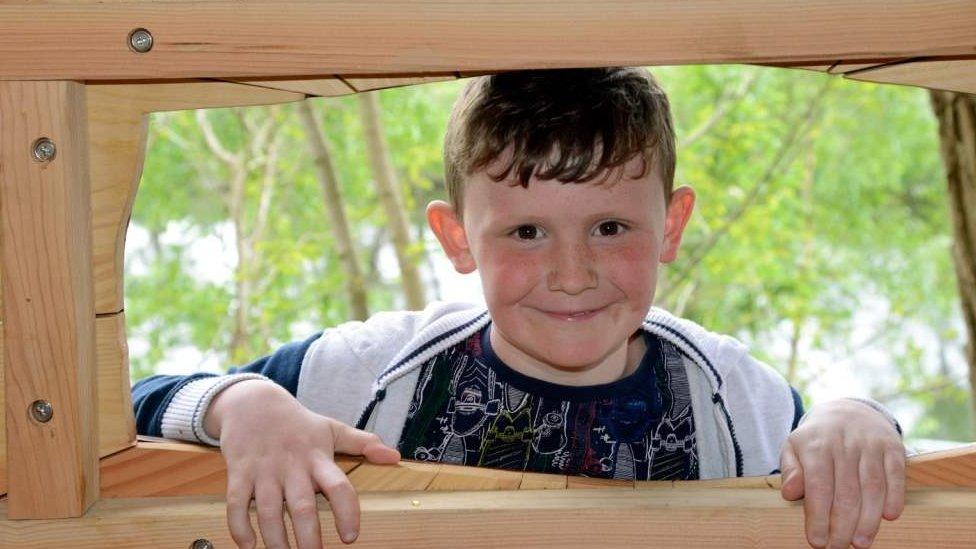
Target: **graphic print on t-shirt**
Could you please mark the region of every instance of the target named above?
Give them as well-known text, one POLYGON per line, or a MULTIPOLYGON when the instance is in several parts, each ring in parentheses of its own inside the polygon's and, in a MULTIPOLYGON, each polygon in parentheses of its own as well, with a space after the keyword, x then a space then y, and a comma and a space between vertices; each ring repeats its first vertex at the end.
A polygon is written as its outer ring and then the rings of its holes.
POLYGON ((586 387, 563 386, 524 376, 507 366, 491 351, 487 328, 430 359, 422 367, 398 448, 407 459, 538 472, 620 479, 657 480, 698 478, 697 450, 688 381, 680 351, 668 342, 646 333, 647 351, 635 373, 609 384, 586 387))

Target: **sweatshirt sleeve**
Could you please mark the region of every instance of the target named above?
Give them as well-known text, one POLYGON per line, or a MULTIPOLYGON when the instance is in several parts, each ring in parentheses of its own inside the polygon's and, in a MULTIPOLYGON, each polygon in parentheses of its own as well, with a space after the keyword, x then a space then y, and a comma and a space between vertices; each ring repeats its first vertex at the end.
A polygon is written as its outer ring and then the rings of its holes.
POLYGON ((207 435, 203 429, 203 419, 213 399, 220 391, 233 384, 248 379, 264 379, 279 384, 292 394, 296 394, 301 365, 310 346, 321 336, 321 331, 304 340, 286 344, 271 354, 258 359, 244 366, 232 368, 224 375, 201 373, 186 376, 174 375, 155 375, 139 381, 132 388, 133 404, 138 434, 207 443, 215 446, 219 445, 219 441, 207 435))

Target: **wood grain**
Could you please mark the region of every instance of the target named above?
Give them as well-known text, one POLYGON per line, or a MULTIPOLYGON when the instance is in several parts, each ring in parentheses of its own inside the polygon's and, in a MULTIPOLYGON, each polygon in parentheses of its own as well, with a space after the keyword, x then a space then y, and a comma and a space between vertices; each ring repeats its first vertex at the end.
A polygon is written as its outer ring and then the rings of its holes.
POLYGON ((949 450, 920 454, 909 459, 909 466, 906 474, 908 486, 957 487, 966 487, 976 489, 976 444, 970 444, 965 446, 949 450))
POLYGON ((136 438, 136 430, 132 404, 127 342, 125 335, 125 318, 123 312, 110 315, 97 317, 95 321, 96 343, 96 363, 98 391, 97 411, 98 415, 98 456, 106 456, 134 445, 136 438))
MULTIPOLYGON (((101 494, 103 498, 144 497, 199 495, 223 495, 226 491, 226 466, 222 455, 218 449, 201 445, 142 437, 135 446, 101 459, 101 494)), ((348 473, 360 466, 360 459, 337 455, 337 463, 343 471, 348 473)))
POLYGON ((365 2, 350 0, 286 1, 267 0, 174 2, 144 0, 121 3, 6 2, 0 6, 0 79, 262 78, 354 74, 421 74, 528 68, 747 62, 832 62, 838 60, 889 59, 925 56, 972 55, 976 44, 976 5, 968 0, 946 0, 936 3, 925 0, 809 0, 801 3, 776 0, 740 0, 732 3, 709 0, 659 0, 651 3, 626 0, 539 0, 532 2, 445 0, 384 0, 365 2), (135 28, 146 28, 154 35, 154 48, 144 55, 129 50, 126 37, 135 28), (651 32, 665 25, 668 32, 651 32))
MULTIPOLYGON (((384 466, 365 463, 358 457, 337 455, 337 461, 358 492, 418 490, 448 491, 575 489, 600 489, 613 487, 622 489, 657 490, 678 487, 780 490, 781 475, 719 479, 699 481, 627 481, 504 470, 402 460, 397 466, 384 466)), ((101 465, 102 491, 103 497, 127 497, 223 494, 227 486, 223 460, 217 449, 186 443, 140 437, 140 442, 134 447, 103 459, 101 465)), ((956 449, 909 457, 907 471, 908 485, 913 489, 928 487, 953 487, 976 488, 976 443, 956 449)))
MULTIPOLYGON (((716 488, 702 489, 681 487, 657 491, 608 489, 469 492, 386 492, 360 495, 361 531, 355 547, 496 548, 502 541, 526 547, 645 547, 649 540, 662 547, 805 548, 802 504, 783 501, 776 493, 761 490, 716 488)), ((188 547, 195 539, 208 539, 217 547, 234 547, 226 529, 225 504, 219 496, 100 500, 84 518, 64 520, 3 521, 6 502, 0 502, 0 537, 12 546, 28 548, 71 547, 188 547)), ((874 546, 881 548, 969 548, 976 537, 976 492, 932 488, 909 493, 905 512, 897 521, 883 524, 874 546)), ((319 497, 320 519, 326 547, 340 547, 328 503, 319 497)))
POLYGON ((307 96, 326 97, 342 96, 357 92, 353 88, 339 77, 329 75, 327 76, 314 76, 302 78, 248 79, 227 80, 249 85, 301 93, 307 96))
POLYGON ((342 79, 359 92, 411 85, 417 85, 429 83, 453 80, 458 78, 456 71, 446 74, 420 75, 410 75, 404 76, 392 75, 384 77, 348 75, 343 75, 342 79))
POLYGON ((853 80, 882 83, 915 86, 965 93, 976 93, 976 58, 966 60, 943 60, 908 62, 881 66, 877 68, 861 70, 845 76, 853 80))
POLYGON ((98 496, 98 474, 94 312, 92 291, 90 194, 84 85, 71 82, 0 82, 0 214, 2 218, 3 312, 9 514, 15 518, 79 517, 98 496), (57 146, 57 154, 48 164, 33 160, 31 153, 34 141, 41 137, 49 137, 57 146), (40 399, 50 402, 55 413, 46 424, 33 420, 28 412, 31 403, 40 399))

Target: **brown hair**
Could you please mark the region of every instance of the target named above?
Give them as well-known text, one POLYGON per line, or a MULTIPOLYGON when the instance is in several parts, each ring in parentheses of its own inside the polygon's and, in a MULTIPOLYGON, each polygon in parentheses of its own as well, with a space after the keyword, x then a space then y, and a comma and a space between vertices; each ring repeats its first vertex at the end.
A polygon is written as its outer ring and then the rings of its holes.
POLYGON ((671 194, 675 168, 675 140, 668 99, 649 72, 642 68, 609 67, 604 68, 529 70, 508 72, 472 78, 463 89, 455 102, 447 127, 443 151, 446 183, 451 203, 460 216, 465 177, 492 164, 503 156, 510 159, 503 172, 488 174, 496 183, 507 179, 513 171, 517 178, 514 183, 527 187, 534 172, 540 180, 556 179, 562 182, 588 182, 599 174, 623 165, 638 154, 642 154, 643 168, 638 178, 644 176, 649 164, 657 168, 664 184, 665 198, 671 194), (596 148, 601 147, 601 154, 594 166, 596 148))

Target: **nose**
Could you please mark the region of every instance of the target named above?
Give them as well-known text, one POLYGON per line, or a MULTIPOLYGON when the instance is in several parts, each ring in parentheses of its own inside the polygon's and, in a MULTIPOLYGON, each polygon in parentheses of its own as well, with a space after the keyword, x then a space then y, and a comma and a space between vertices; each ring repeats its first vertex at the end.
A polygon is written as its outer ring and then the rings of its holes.
POLYGON ((597 288, 597 274, 595 268, 595 259, 592 251, 587 244, 579 242, 567 242, 556 245, 551 254, 549 272, 547 282, 550 291, 560 291, 572 295, 576 295, 588 289, 597 288))

